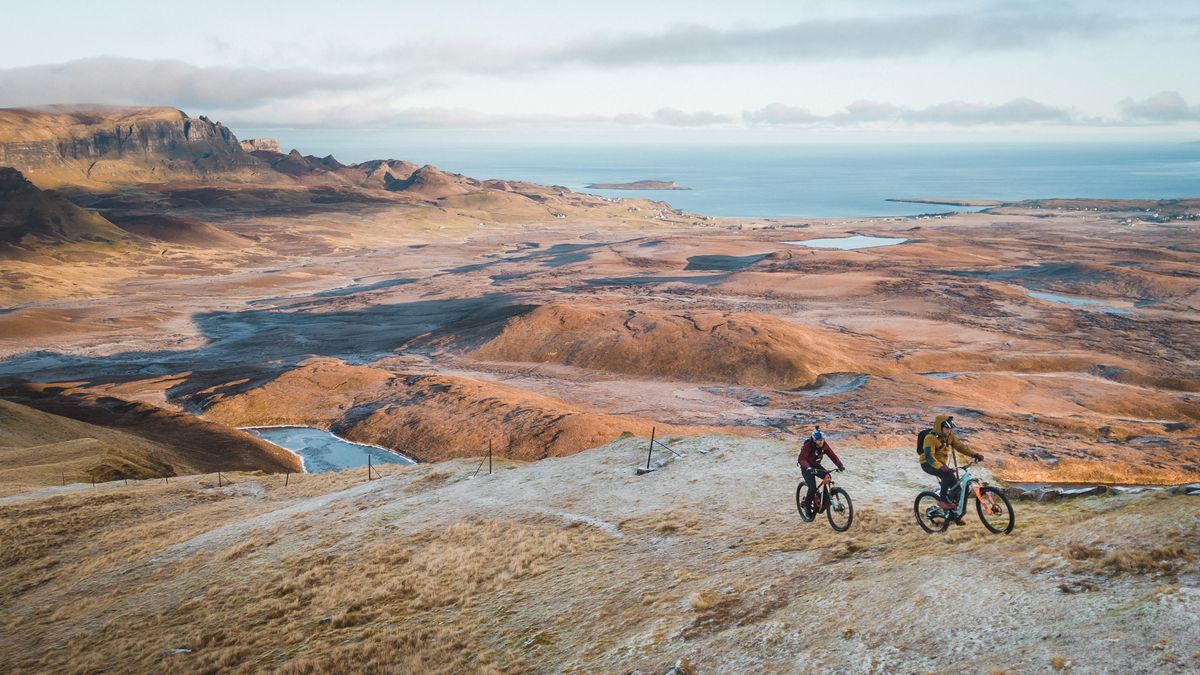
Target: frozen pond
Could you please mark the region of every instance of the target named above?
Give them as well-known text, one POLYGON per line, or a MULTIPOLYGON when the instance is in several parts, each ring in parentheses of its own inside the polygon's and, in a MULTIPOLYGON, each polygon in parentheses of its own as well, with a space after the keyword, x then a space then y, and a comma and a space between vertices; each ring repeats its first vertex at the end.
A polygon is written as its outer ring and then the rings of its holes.
POLYGON ((305 470, 312 473, 334 471, 367 465, 369 456, 372 464, 416 464, 413 460, 396 453, 378 447, 351 442, 340 438, 328 431, 309 427, 288 426, 284 427, 251 427, 244 430, 272 443, 292 451, 303 458, 305 470))
POLYGON ((805 240, 783 242, 787 244, 800 245, 812 248, 826 248, 846 250, 851 250, 896 245, 904 243, 909 240, 902 238, 881 237, 857 235, 847 237, 833 238, 821 238, 805 240))
POLYGON ((1104 301, 1086 298, 1073 297, 1035 291, 1027 291, 1028 296, 1041 300, 1066 304, 1079 309, 1092 309, 1112 314, 1133 314, 1132 310, 1105 305, 1104 301))

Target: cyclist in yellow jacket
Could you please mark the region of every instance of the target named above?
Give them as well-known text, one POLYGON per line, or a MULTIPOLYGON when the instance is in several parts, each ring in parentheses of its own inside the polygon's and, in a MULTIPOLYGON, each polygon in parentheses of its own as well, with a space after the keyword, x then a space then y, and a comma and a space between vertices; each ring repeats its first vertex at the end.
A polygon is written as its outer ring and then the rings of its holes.
POLYGON ((957 483, 954 471, 947 465, 950 451, 957 451, 982 461, 983 455, 973 450, 956 437, 953 416, 939 415, 935 420, 931 432, 925 434, 921 449, 920 458, 921 467, 923 471, 938 478, 940 485, 939 496, 943 503, 942 508, 954 508, 947 491, 957 483))

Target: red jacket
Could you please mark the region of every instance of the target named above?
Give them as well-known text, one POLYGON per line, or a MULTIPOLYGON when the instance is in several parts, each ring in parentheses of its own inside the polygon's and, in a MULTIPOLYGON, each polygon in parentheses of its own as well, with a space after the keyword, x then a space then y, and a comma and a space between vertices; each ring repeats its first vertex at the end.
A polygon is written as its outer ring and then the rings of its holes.
POLYGON ((799 465, 803 468, 812 468, 819 465, 824 455, 828 455, 833 461, 838 468, 844 470, 844 466, 832 449, 827 440, 823 449, 820 447, 809 437, 803 444, 798 460, 799 465))

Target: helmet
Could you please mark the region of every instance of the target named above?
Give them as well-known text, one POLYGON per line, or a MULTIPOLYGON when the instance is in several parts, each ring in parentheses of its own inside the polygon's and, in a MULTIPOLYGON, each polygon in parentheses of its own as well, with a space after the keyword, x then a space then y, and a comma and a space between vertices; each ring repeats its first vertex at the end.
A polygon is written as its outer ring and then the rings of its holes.
POLYGON ((948 416, 945 420, 942 425, 943 430, 952 430, 956 428, 953 416, 948 416))
POLYGON ((818 443, 824 440, 824 436, 819 427, 818 426, 812 434, 811 438, 814 442, 818 443))

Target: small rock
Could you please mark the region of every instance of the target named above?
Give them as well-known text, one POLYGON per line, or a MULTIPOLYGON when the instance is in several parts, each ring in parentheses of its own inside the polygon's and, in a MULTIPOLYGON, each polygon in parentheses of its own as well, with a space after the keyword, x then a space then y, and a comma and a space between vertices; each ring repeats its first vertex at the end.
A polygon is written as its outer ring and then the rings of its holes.
POLYGON ((1044 489, 1036 492, 1034 498, 1039 502, 1051 502, 1055 501, 1060 497, 1061 493, 1059 490, 1051 489, 1044 489))
POLYGON ((1109 487, 1102 485, 1083 488, 1070 488, 1061 490, 1060 496, 1064 498, 1073 498, 1103 495, 1109 493, 1109 487))
POLYGON ((318 619, 317 621, 318 625, 330 623, 333 618, 331 615, 327 615, 318 619))
POLYGON ((162 656, 167 656, 181 654, 185 654, 192 653, 192 649, 188 647, 176 647, 162 650, 161 653, 162 656))

